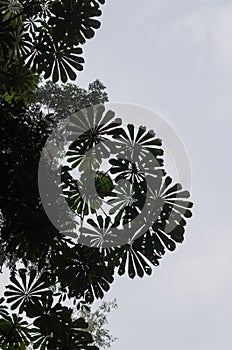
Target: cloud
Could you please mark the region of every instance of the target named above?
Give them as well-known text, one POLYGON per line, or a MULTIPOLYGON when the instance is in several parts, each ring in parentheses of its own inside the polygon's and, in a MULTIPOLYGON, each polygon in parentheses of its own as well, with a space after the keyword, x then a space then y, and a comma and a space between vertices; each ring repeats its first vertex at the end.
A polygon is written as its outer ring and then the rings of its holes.
POLYGON ((200 55, 202 51, 208 50, 208 54, 214 65, 219 64, 227 64, 231 66, 232 52, 232 5, 222 5, 220 6, 213 6, 206 8, 200 8, 190 13, 185 14, 171 22, 168 28, 168 32, 169 40, 176 42, 183 42, 188 46, 194 46, 198 51, 200 55))

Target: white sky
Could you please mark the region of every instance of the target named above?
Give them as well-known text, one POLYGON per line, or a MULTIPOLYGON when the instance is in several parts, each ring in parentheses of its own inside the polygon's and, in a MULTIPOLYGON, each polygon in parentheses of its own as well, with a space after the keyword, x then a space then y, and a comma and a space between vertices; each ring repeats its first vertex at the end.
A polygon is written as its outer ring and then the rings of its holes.
POLYGON ((102 26, 97 32, 95 38, 84 46, 86 60, 85 69, 79 76, 78 85, 85 87, 98 77, 107 87, 111 102, 128 102, 140 105, 163 114, 173 126, 182 139, 188 151, 192 166, 193 176, 193 186, 194 216, 188 223, 185 242, 173 254, 167 254, 161 261, 161 267, 154 269, 152 276, 141 279, 130 280, 126 277, 117 278, 105 300, 112 300, 116 297, 120 308, 110 314, 110 332, 119 339, 113 346, 112 350, 168 349, 177 350, 231 350, 231 313, 232 309, 231 250, 232 242, 230 193, 231 195, 231 161, 232 101, 231 97, 232 83, 232 0, 108 0, 103 9, 102 26))
POLYGON ((182 139, 189 153, 193 174, 193 184, 194 216, 188 223, 185 242, 173 254, 168 254, 162 259, 160 267, 155 269, 152 276, 131 281, 128 277, 118 278, 107 295, 106 300, 118 299, 119 309, 112 312, 110 326, 112 334, 120 338, 113 346, 113 350, 167 349, 180 350, 231 350, 231 313, 232 309, 231 250, 232 243, 230 193, 231 195, 231 161, 232 101, 231 97, 232 83, 232 0, 148 0, 144 1, 132 0, 108 0, 103 11, 102 26, 93 40, 84 47, 86 60, 85 69, 79 76, 78 84, 85 87, 90 82, 98 78, 107 86, 111 102, 128 102, 140 105, 163 114, 174 127, 182 139))

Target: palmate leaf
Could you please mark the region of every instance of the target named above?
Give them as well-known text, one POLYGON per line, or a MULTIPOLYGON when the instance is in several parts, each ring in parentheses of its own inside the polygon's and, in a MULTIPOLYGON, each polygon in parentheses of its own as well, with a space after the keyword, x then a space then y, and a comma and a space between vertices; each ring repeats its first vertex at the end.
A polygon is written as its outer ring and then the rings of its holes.
POLYGON ((78 138, 78 139, 74 141, 72 145, 70 145, 69 150, 66 154, 67 158, 67 162, 71 164, 72 168, 76 168, 79 167, 79 171, 97 170, 100 166, 101 161, 109 155, 109 153, 105 147, 104 146, 102 147, 100 143, 95 147, 89 150, 89 140, 87 140, 83 141, 82 138, 78 138))
POLYGON ((5 21, 13 17, 17 14, 19 14, 21 13, 23 9, 23 5, 19 2, 21 1, 9 0, 0 0, 0 8, 1 12, 4 17, 4 21, 5 21))
POLYGON ((23 26, 18 26, 13 30, 12 34, 12 38, 14 43, 14 57, 20 60, 20 58, 21 58, 30 54, 32 47, 31 38, 30 40, 29 34, 25 32, 25 30, 23 26))
POLYGON ((72 0, 67 1, 55 2, 50 10, 52 15, 47 23, 52 26, 52 35, 55 41, 63 40, 70 44, 75 45, 80 44, 78 43, 84 44, 86 40, 91 38, 95 35, 94 29, 98 29, 100 26, 100 22, 93 18, 100 16, 101 12, 99 8, 99 4, 91 0, 87 1, 81 0, 76 1, 72 0))
POLYGON ((110 173, 114 175, 117 175, 115 179, 116 183, 120 180, 128 180, 131 184, 135 184, 139 185, 140 184, 145 183, 145 176, 144 172, 140 169, 137 163, 132 163, 130 160, 122 158, 117 158, 119 159, 110 159, 109 163, 113 166, 110 169, 110 173))
POLYGON ((62 337, 62 333, 66 331, 69 326, 71 322, 72 309, 69 308, 65 306, 63 306, 59 303, 56 303, 54 306, 44 310, 43 311, 40 316, 35 319, 34 321, 34 325, 39 328, 40 328, 41 334, 48 336, 54 334, 55 338, 59 338, 59 336, 62 337))
POLYGON ((81 234, 80 241, 82 243, 89 246, 93 247, 97 247, 99 248, 105 245, 111 245, 116 237, 112 230, 113 227, 110 216, 106 216, 104 219, 101 215, 97 215, 96 220, 90 219, 88 219, 87 222, 90 226, 87 226, 87 224, 84 224, 80 229, 81 234))
POLYGON ((88 347, 93 341, 91 334, 87 332, 88 324, 83 318, 80 318, 73 320, 72 313, 73 315, 73 309, 63 306, 58 302, 53 307, 52 297, 48 298, 43 297, 42 300, 40 313, 33 315, 37 318, 33 321, 34 326, 31 330, 32 336, 33 348, 45 350, 54 349, 88 349, 88 347))
POLYGON ((164 204, 159 218, 152 227, 153 232, 160 236, 161 240, 165 239, 165 235, 169 237, 170 240, 180 243, 183 242, 186 223, 186 218, 190 218, 192 215, 191 208, 193 207, 193 203, 188 200, 191 194, 187 191, 182 190, 181 184, 172 185, 172 181, 170 177, 166 177, 162 187, 158 195, 164 200, 164 204))
MULTIPOLYGON (((113 151, 112 146, 104 143, 107 134, 117 129, 121 122, 120 118, 115 118, 115 114, 110 110, 104 114, 105 108, 102 104, 93 108, 88 108, 86 111, 88 117, 83 113, 79 113, 71 115, 71 124, 68 129, 75 135, 77 133, 77 139, 71 144, 67 153, 67 162, 71 164, 73 169, 77 168, 79 172, 83 173, 79 179, 74 181, 67 166, 64 168, 68 171, 63 172, 62 178, 63 186, 63 193, 71 209, 78 214, 88 215, 90 212, 95 213, 96 209, 100 208, 102 202, 101 199, 110 194, 113 188, 113 183, 111 177, 102 172, 96 171, 100 166, 103 159, 110 157, 113 151)), ((71 137, 73 139, 73 134, 71 137)))
POLYGON ((45 293, 41 295, 40 299, 34 299, 34 303, 33 304, 29 304, 27 305, 25 310, 28 317, 31 318, 35 318, 42 317, 40 316, 46 314, 50 313, 51 310, 53 305, 54 300, 53 296, 55 295, 51 293, 45 294, 45 293))
POLYGON ((66 288, 68 291, 68 297, 79 299, 83 297, 86 302, 92 303, 95 298, 103 298, 105 292, 109 290, 110 286, 114 279, 113 276, 113 268, 107 266, 103 261, 100 251, 96 248, 92 248, 77 244, 72 249, 68 249, 67 253, 63 257, 62 262, 58 267, 56 261, 61 259, 59 256, 53 258, 54 266, 54 273, 56 273, 60 281, 62 288, 66 288))
POLYGON ((68 79, 72 80, 76 80, 76 71, 80 71, 83 70, 83 66, 84 60, 80 55, 82 54, 82 48, 75 46, 70 46, 63 42, 54 42, 53 39, 48 32, 45 31, 34 37, 33 42, 33 47, 30 53, 25 57, 29 66, 36 70, 40 73, 44 73, 44 78, 46 79, 52 77, 53 82, 56 82, 60 79, 64 84, 68 79))
POLYGON ((0 320, 0 344, 2 345, 1 349, 15 349, 26 350, 26 348, 29 344, 31 339, 30 337, 30 333, 29 324, 21 317, 13 313, 11 316, 3 316, 0 320))
POLYGON ((38 278, 36 270, 30 271, 30 276, 28 278, 26 269, 18 269, 20 280, 13 276, 10 277, 11 285, 6 286, 7 291, 3 294, 7 297, 7 302, 12 304, 11 309, 14 310, 18 308, 20 313, 24 311, 25 308, 39 300, 43 294, 44 295, 50 294, 50 291, 47 286, 47 274, 45 273, 38 278))
POLYGON ((134 125, 128 124, 126 128, 119 128, 113 135, 118 154, 116 159, 111 158, 109 162, 112 166, 110 170, 111 174, 116 175, 115 181, 122 179, 128 180, 129 182, 137 187, 137 191, 146 191, 146 178, 148 174, 157 177, 162 177, 166 173, 161 168, 163 165, 163 160, 161 157, 163 153, 161 140, 155 137, 155 134, 153 130, 146 131, 146 128, 141 126, 136 130, 134 125))
POLYGON ((147 186, 152 187, 154 183, 156 188, 156 184, 157 180, 162 181, 162 178, 166 173, 164 169, 160 168, 158 164, 152 162, 152 159, 149 157, 144 160, 137 162, 133 163, 129 160, 120 158, 116 159, 112 158, 108 161, 111 165, 110 172, 114 177, 116 183, 123 181, 128 181, 133 187, 133 198, 138 201, 139 204, 142 204, 144 201, 144 197, 148 191, 147 186))
POLYGON ((100 208, 102 202, 101 198, 102 198, 109 193, 106 191, 111 191, 112 186, 111 181, 109 176, 105 177, 102 176, 98 173, 93 172, 89 172, 82 176, 77 180, 72 179, 68 184, 63 183, 63 194, 69 206, 73 211, 81 216, 87 215, 91 212, 92 214, 96 212, 96 210, 100 208))
MULTIPOLYGON (((67 130, 72 131, 72 136, 67 138, 73 141, 73 136, 77 135, 76 136, 77 147, 80 147, 80 145, 85 145, 87 151, 91 150, 92 148, 101 143, 103 148, 105 146, 103 142, 107 140, 107 135, 117 133, 120 125, 121 125, 121 118, 115 117, 115 113, 110 110, 105 112, 105 105, 96 105, 98 106, 88 107, 85 111, 81 111, 72 115, 70 118, 70 122, 67 130)), ((113 144, 109 145, 105 145, 107 155, 111 154, 116 151, 116 150, 113 144)), ((75 150, 76 145, 75 140, 70 147, 70 150, 75 150)))
POLYGON ((158 267, 161 256, 157 252, 158 248, 157 240, 151 236, 148 230, 144 235, 138 238, 131 244, 127 244, 120 247, 111 248, 106 256, 106 260, 109 261, 110 267, 112 264, 118 266, 118 274, 121 275, 125 274, 127 272, 128 276, 133 279, 136 275, 141 278, 145 275, 143 274, 152 275, 152 265, 158 267), (116 264, 115 263, 118 260, 116 264))
MULTIPOLYGON (((106 255, 106 259, 113 263, 115 258, 119 267, 118 272, 121 275, 127 271, 130 278, 133 278, 137 275, 142 278, 144 273, 151 274, 151 265, 155 266, 159 265, 159 259, 165 254, 166 250, 174 251, 176 247, 176 243, 183 243, 186 222, 186 218, 190 218, 192 214, 190 208, 194 205, 188 199, 190 195, 188 191, 182 190, 182 186, 179 184, 172 185, 172 181, 170 177, 166 177, 155 181, 152 189, 149 188, 146 194, 148 198, 143 205, 147 206, 144 214, 142 215, 135 211, 127 220, 134 220, 136 213, 139 218, 138 233, 145 232, 138 238, 137 234, 131 243, 118 248, 112 248, 106 255)), ((123 216, 125 221, 126 214, 123 216)))
POLYGON ((127 228, 123 235, 119 231, 117 234, 117 240, 115 238, 114 245, 118 239, 118 243, 123 238, 123 244, 128 241, 133 237, 134 233, 131 229, 128 232, 128 225, 130 226, 133 221, 140 213, 144 205, 146 198, 144 190, 140 188, 139 191, 136 191, 134 186, 128 181, 123 179, 116 182, 114 189, 109 195, 111 198, 107 200, 107 203, 110 207, 109 211, 109 215, 112 215, 113 226, 117 227, 121 225, 126 226, 127 228))
POLYGON ((33 327, 31 330, 31 340, 33 344, 33 349, 47 350, 48 336, 44 335, 42 335, 39 328, 37 327, 33 327))
POLYGON ((118 154, 119 154, 118 158, 123 158, 129 160, 133 163, 138 162, 146 157, 149 153, 153 156, 155 163, 155 167, 163 165, 163 160, 162 162, 161 156, 163 155, 163 151, 161 147, 162 143, 160 139, 156 137, 155 132, 152 130, 147 131, 145 126, 141 126, 138 128, 131 124, 129 124, 124 128, 120 128, 117 135, 113 135, 115 142, 117 146, 118 154))
POLYGON ((87 345, 91 344, 93 340, 92 336, 87 331, 88 325, 83 318, 79 318, 74 321, 72 315, 73 309, 63 306, 59 303, 55 304, 53 307, 51 303, 47 304, 43 299, 42 311, 38 317, 34 321, 34 325, 35 327, 31 330, 33 334, 32 335, 33 347, 46 350, 53 349, 88 349, 87 345))
POLYGON ((158 267, 160 257, 156 254, 152 254, 148 257, 144 254, 137 250, 134 244, 127 244, 120 247, 111 248, 105 252, 105 258, 108 262, 110 267, 111 265, 118 266, 118 273, 121 277, 127 270, 129 277, 133 279, 136 275, 141 278, 145 275, 143 274, 151 275, 152 271, 151 264, 158 267))
POLYGON ((90 171, 86 169, 85 173, 81 175, 79 179, 75 180, 70 173, 72 169, 67 166, 63 166, 61 173, 61 179, 62 183, 63 195, 71 209, 82 218, 90 213, 95 213, 97 209, 101 207, 103 198, 112 194, 113 187, 113 183, 111 177, 103 172, 97 171, 90 171))
POLYGON ((113 192, 112 191, 113 198, 109 199, 107 202, 111 207, 109 214, 113 214, 119 211, 121 211, 129 206, 136 205, 134 204, 138 201, 137 200, 134 196, 134 192, 133 187, 129 182, 125 180, 120 180, 122 181, 117 182, 113 192))

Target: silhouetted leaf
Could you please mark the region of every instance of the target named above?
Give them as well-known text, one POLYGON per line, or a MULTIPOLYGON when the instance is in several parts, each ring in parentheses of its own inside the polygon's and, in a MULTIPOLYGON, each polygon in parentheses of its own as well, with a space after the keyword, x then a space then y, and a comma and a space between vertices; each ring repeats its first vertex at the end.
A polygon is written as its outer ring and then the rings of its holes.
POLYGON ((49 290, 46 283, 47 279, 45 273, 38 278, 37 277, 37 270, 31 270, 29 280, 26 274, 27 273, 26 269, 19 269, 19 274, 21 281, 19 281, 16 277, 12 276, 10 277, 11 285, 6 286, 7 291, 4 293, 7 298, 7 303, 13 303, 11 307, 13 311, 14 310, 19 307, 19 311, 22 312, 25 307, 25 305, 32 304, 42 296, 40 295, 47 294, 49 290))

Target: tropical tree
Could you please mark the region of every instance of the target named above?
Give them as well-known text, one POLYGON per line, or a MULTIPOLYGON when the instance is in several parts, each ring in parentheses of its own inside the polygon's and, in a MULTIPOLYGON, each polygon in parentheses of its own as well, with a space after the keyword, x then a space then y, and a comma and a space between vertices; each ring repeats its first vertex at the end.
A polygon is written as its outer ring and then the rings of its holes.
POLYGON ((2 349, 24 349, 33 342, 35 348, 51 350, 58 349, 97 349, 93 337, 88 330, 88 323, 81 317, 74 319, 73 308, 103 298, 114 279, 115 272, 121 275, 127 273, 130 278, 152 273, 152 266, 156 266, 167 250, 173 251, 178 243, 183 243, 186 221, 191 215, 189 193, 183 190, 180 184, 174 184, 164 169, 162 142, 152 130, 147 130, 143 127, 136 128, 130 124, 125 126, 113 111, 107 111, 103 105, 108 99, 103 85, 97 80, 86 90, 70 85, 55 86, 52 82, 38 88, 39 78, 51 78, 53 82, 75 80, 77 71, 83 68, 82 47, 86 40, 94 36, 94 31, 101 25, 97 19, 101 14, 100 6, 104 0, 29 0, 0 0, 0 75, 1 79, 0 98, 0 161, 2 165, 0 177, 1 242, 0 262, 10 267, 10 279, 0 306, 0 344, 2 349), (74 223, 64 221, 66 212, 58 211, 57 218, 66 226, 62 231, 53 225, 46 214, 38 187, 38 167, 46 141, 58 123, 64 124, 68 113, 72 113, 71 128, 80 131, 64 156, 65 161, 60 169, 51 166, 55 160, 48 152, 45 157, 47 186, 58 198, 60 191, 55 182, 57 176, 61 177, 62 197, 68 204, 76 218, 81 238, 76 240, 70 237, 74 223), (128 226, 126 237, 121 237, 121 227, 128 226), (152 156, 154 166, 150 168, 148 155, 152 156), (144 205, 148 205, 146 215, 141 215, 144 205), (67 299, 74 307, 64 306, 67 299), (107 171, 100 166, 102 162, 108 166, 107 171), (90 187, 86 186, 89 179, 93 180, 90 187), (79 111, 85 107, 89 107, 86 112, 79 111), (73 172, 80 174, 77 179, 73 172), (138 226, 133 227, 134 220, 138 226), (142 231, 138 236, 136 230, 142 231))
POLYGON ((58 84, 48 81, 44 84, 40 84, 34 91, 33 97, 28 106, 31 112, 37 113, 42 110, 45 115, 52 114, 52 118, 60 122, 63 118, 64 120, 73 113, 86 107, 97 104, 108 102, 108 96, 105 90, 105 87, 98 79, 91 83, 90 83, 87 90, 79 87, 75 84, 68 83, 66 84, 58 84))
MULTIPOLYGON (((1 173, 1 189, 0 205, 3 217, 1 232, 1 242, 5 260, 11 268, 11 283, 7 288, 5 295, 7 303, 20 314, 24 313, 27 317, 32 319, 36 332, 35 336, 46 345, 47 349, 88 348, 93 340, 89 333, 79 333, 85 325, 73 327, 72 310, 61 304, 67 299, 78 305, 81 301, 91 303, 97 298, 102 298, 109 289, 116 271, 121 275, 127 273, 130 278, 141 277, 152 272, 152 265, 157 266, 166 249, 173 250, 184 238, 186 219, 191 216, 188 192, 183 191, 180 184, 172 185, 172 180, 166 174, 163 168, 163 152, 160 139, 156 138, 154 132, 148 131, 141 127, 136 130, 133 125, 123 127, 112 111, 106 118, 107 123, 102 123, 102 118, 91 133, 84 133, 72 143, 67 153, 68 166, 63 166, 61 174, 64 194, 70 206, 82 223, 82 232, 87 238, 87 244, 78 243, 59 232, 51 223, 45 214, 39 195, 37 179, 37 170, 42 148, 54 125, 54 119, 44 117, 43 112, 31 113, 29 108, 23 108, 17 104, 10 106, 3 98, 0 111, 4 117, 1 123, 1 163, 5 165, 1 173), (153 191, 157 192, 163 205, 153 225, 147 228, 141 236, 125 244, 105 248, 101 245, 102 233, 131 222, 138 216, 147 197, 152 201, 152 189, 147 189, 145 173, 138 169, 139 159, 131 161, 124 161, 123 152, 128 152, 135 139, 141 149, 141 154, 152 153, 157 161, 157 168, 154 169, 155 180, 153 191), (92 208, 91 199, 85 201, 80 194, 80 183, 73 177, 71 169, 79 169, 79 175, 84 172, 85 156, 94 145, 100 145, 100 153, 96 160, 98 164, 101 159, 107 159, 110 166, 108 173, 97 171, 95 180, 98 196, 110 204, 110 212, 106 215, 100 214, 101 206, 92 208), (104 142, 109 137, 114 139, 121 151, 122 157, 116 157, 105 148, 104 142), (121 181, 128 181, 123 191, 117 184, 121 181), (78 333, 73 336, 73 329, 78 333), (67 327, 60 326, 66 323, 67 327)), ((100 105, 98 112, 104 118, 104 107, 100 105)), ((48 179, 50 187, 55 189, 52 176, 48 179)), ((102 102, 103 87, 99 98, 102 102)), ((77 124, 82 120, 75 118, 77 124)), ((144 226, 144 217, 140 223, 144 226)), ((84 95, 89 96, 89 90, 84 95)))

